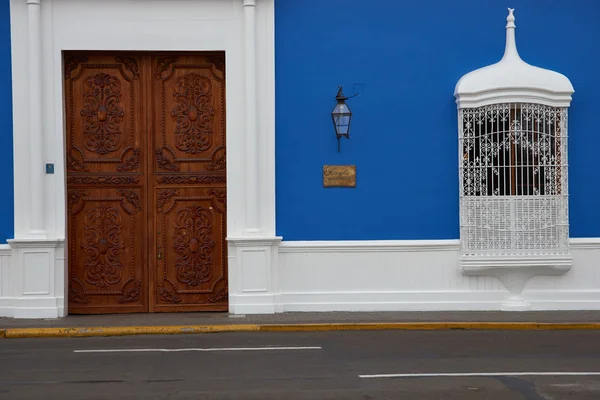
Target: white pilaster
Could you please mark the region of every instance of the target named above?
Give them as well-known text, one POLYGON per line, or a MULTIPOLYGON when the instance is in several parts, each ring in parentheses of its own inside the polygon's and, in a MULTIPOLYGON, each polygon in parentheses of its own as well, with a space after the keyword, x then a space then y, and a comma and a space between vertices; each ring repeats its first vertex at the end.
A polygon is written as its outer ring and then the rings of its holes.
POLYGON ((29 163, 30 167, 29 186, 29 200, 31 204, 29 212, 30 222, 27 238, 42 239, 47 238, 44 226, 43 206, 44 196, 44 168, 42 127, 43 111, 42 106, 43 102, 42 89, 43 84, 42 77, 42 45, 41 12, 41 0, 27 0, 28 20, 28 53, 29 57, 28 64, 28 70, 29 86, 28 90, 29 104, 29 163))
MULTIPOLYGON (((244 225, 240 236, 228 236, 229 248, 229 292, 230 312, 236 314, 271 313, 279 311, 278 248, 281 238, 274 236, 274 203, 268 198, 274 191, 274 163, 265 162, 264 158, 274 158, 274 150, 270 147, 274 142, 267 134, 258 132, 260 114, 259 109, 272 104, 267 100, 270 96, 260 96, 256 89, 259 78, 257 71, 257 62, 259 51, 263 51, 267 58, 274 49, 258 48, 258 46, 273 46, 272 41, 266 42, 264 37, 271 37, 264 30, 257 32, 257 12, 274 12, 268 3, 257 0, 243 0, 244 20, 244 81, 245 97, 244 172, 244 225), (257 37, 260 33, 264 40, 258 44, 257 37)), ((263 120, 262 130, 270 132, 269 122, 263 120)))
POLYGON ((56 238, 56 233, 49 234, 46 223, 44 208, 53 201, 48 196, 46 185, 52 186, 52 182, 46 182, 44 167, 49 122, 44 112, 53 105, 45 103, 44 95, 49 95, 46 74, 51 66, 44 58, 44 42, 52 48, 51 38, 44 29, 53 30, 47 12, 53 0, 13 0, 11 7, 12 50, 13 64, 13 121, 19 121, 14 124, 15 214, 15 238, 8 240, 11 255, 10 259, 7 290, 3 290, 4 315, 20 318, 53 318, 64 316, 64 239, 56 238), (27 66, 21 70, 20 65, 27 66))
POLYGON ((258 236, 259 233, 258 202, 259 173, 258 168, 257 122, 256 63, 256 0, 243 0, 244 14, 244 45, 245 75, 245 176, 245 210, 246 216, 244 234, 258 236))

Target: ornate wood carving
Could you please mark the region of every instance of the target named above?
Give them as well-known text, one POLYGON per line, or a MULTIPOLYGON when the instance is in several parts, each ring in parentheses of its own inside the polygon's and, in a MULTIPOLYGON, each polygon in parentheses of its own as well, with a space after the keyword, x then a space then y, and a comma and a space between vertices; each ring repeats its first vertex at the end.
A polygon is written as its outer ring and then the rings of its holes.
POLYGON ((162 212, 164 212, 163 208, 165 204, 169 201, 175 196, 179 194, 179 190, 175 189, 167 189, 165 190, 161 190, 158 194, 156 205, 157 205, 157 211, 162 212))
POLYGON ((157 178, 157 182, 161 184, 215 184, 226 183, 226 175, 192 175, 194 176, 186 175, 166 175, 157 178))
POLYGON ((179 171, 179 167, 175 164, 171 160, 165 153, 169 153, 173 155, 171 150, 167 148, 156 149, 156 157, 159 168, 170 171, 179 171))
POLYGON ((207 193, 212 195, 216 197, 216 198, 220 203, 225 204, 226 193, 225 190, 221 189, 209 189, 208 188, 207 193))
POLYGON ((226 205, 226 194, 225 190, 221 189, 208 189, 207 192, 210 196, 211 195, 215 197, 211 199, 211 204, 215 209, 221 213, 225 213, 226 205))
POLYGON ((132 78, 135 79, 139 79, 139 69, 137 59, 132 57, 117 56, 115 59, 118 63, 123 63, 126 69, 129 70, 132 74, 132 78))
POLYGON ((166 171, 195 173, 212 172, 220 172, 225 170, 225 84, 222 74, 215 69, 212 60, 225 59, 221 53, 197 57, 180 56, 177 60, 157 60, 156 64, 162 78, 154 82, 154 92, 161 95, 155 102, 156 110, 161 112, 155 113, 155 125, 158 129, 155 136, 156 148, 162 151, 157 154, 158 168, 166 171), (165 61, 171 62, 167 67, 165 61), (168 67, 168 74, 164 71, 168 67))
POLYGON ((89 60, 86 56, 82 55, 70 55, 66 57, 65 58, 65 67, 64 65, 65 78, 70 78, 72 72, 76 70, 79 66, 81 63, 85 63, 89 60))
POLYGON ((118 209, 104 205, 90 210, 85 214, 84 231, 84 235, 82 247, 86 255, 84 263, 84 278, 87 283, 104 288, 109 286, 118 284, 121 280, 123 266, 121 260, 125 247, 123 243, 122 226, 121 216, 118 209))
POLYGON ((68 177, 67 182, 69 184, 102 185, 115 185, 134 184, 138 184, 140 179, 134 176, 77 176, 73 177, 68 177))
POLYGON ((226 279, 220 279, 215 285, 213 290, 215 294, 209 297, 208 300, 209 303, 217 303, 222 302, 228 299, 228 284, 226 279))
POLYGON ((158 287, 159 297, 161 301, 168 303, 181 303, 182 298, 178 296, 175 292, 174 285, 169 282, 168 280, 164 280, 158 287))
POLYGON ((69 301, 79 304, 89 304, 91 300, 90 297, 83 294, 84 289, 82 283, 77 279, 75 277, 69 285, 68 290, 69 301))
MULTIPOLYGON (((190 305, 213 304, 218 309, 226 297, 227 289, 226 251, 225 234, 226 224, 224 203, 226 196, 224 188, 187 187, 179 189, 166 189, 159 191, 160 201, 157 218, 157 226, 160 233, 156 239, 163 255, 157 265, 157 273, 162 282, 168 281, 170 285, 162 285, 171 288, 172 293, 181 298, 181 305, 190 305)), ((167 300, 161 300, 164 304, 167 300)))
POLYGON ((220 147, 213 153, 211 163, 208 164, 206 168, 210 171, 216 171, 225 170, 226 168, 226 154, 224 148, 220 147))
POLYGON ((116 191, 119 195, 124 197, 126 202, 134 208, 127 207, 124 203, 121 203, 126 212, 130 214, 141 211, 142 209, 140 198, 137 192, 133 190, 129 189, 120 189, 116 191))
POLYGON ((132 279, 126 283, 123 287, 122 296, 117 302, 121 304, 135 302, 139 300, 141 295, 142 289, 142 282, 138 280, 134 280, 132 279))
POLYGON ((173 240, 173 250, 178 256, 176 260, 177 278, 181 283, 192 286, 197 286, 210 280, 212 276, 214 266, 213 265, 212 255, 215 245, 212 235, 212 217, 209 211, 200 206, 194 205, 181 209, 177 213, 175 232, 175 236, 173 240))
POLYGON ((163 57, 157 59, 156 76, 155 74, 157 80, 167 80, 170 75, 169 71, 171 68, 173 63, 177 62, 177 57, 163 57))
POLYGON ((82 202, 80 202, 83 198, 89 195, 89 192, 84 190, 73 190, 68 192, 67 199, 67 205, 69 212, 75 214, 79 212, 83 206, 82 202), (75 205, 78 205, 77 209, 74 209, 75 205))
POLYGON ((200 153, 210 148, 212 144, 212 122, 215 112, 212 106, 212 85, 210 79, 195 73, 189 73, 177 79, 174 85, 174 91, 173 96, 176 101, 175 106, 172 108, 171 115, 175 121, 175 129, 174 134, 176 138, 176 147, 181 151, 192 154, 200 153))
POLYGON ((139 194, 133 189, 114 189, 100 186, 87 190, 69 189, 68 195, 69 205, 69 236, 70 284, 69 301, 76 313, 79 307, 110 307, 104 298, 110 298, 113 306, 124 304, 141 307, 143 300, 140 295, 136 295, 137 290, 144 291, 141 283, 137 289, 132 281, 142 282, 141 259, 143 253, 139 242, 141 238, 143 220, 140 212, 135 210, 141 208, 139 194))
POLYGON ((116 167, 117 171, 122 172, 133 171, 139 168, 141 153, 141 149, 137 148, 138 149, 128 149, 124 152, 122 156, 123 162, 116 167))
POLYGON ((120 103, 121 97, 121 81, 115 76, 104 73, 99 73, 85 79, 83 87, 83 105, 80 113, 83 120, 83 133, 86 137, 85 143, 86 149, 100 155, 110 154, 120 148, 121 125, 124 115, 124 110, 120 103))
POLYGON ((110 55, 89 55, 89 61, 77 68, 77 73, 73 72, 65 81, 66 87, 65 97, 66 101, 67 143, 68 150, 66 160, 68 172, 85 172, 98 173, 123 172, 139 170, 141 150, 145 138, 140 132, 146 122, 140 113, 143 99, 140 79, 132 80, 138 57, 126 57, 123 64, 115 64, 115 57, 110 55), (115 153, 120 152, 120 156, 115 153))
POLYGON ((67 166, 68 170, 79 172, 88 172, 89 168, 84 164, 84 159, 83 155, 80 150, 73 146, 68 154, 67 152, 67 166))

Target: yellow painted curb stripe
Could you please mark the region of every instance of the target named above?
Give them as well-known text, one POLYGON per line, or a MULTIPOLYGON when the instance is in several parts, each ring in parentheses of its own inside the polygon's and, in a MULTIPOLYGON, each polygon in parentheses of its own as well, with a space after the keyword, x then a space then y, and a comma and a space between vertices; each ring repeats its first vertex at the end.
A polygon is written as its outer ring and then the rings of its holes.
POLYGON ((192 334, 226 332, 258 332, 327 331, 370 330, 511 330, 600 330, 600 323, 557 323, 517 322, 415 322, 381 323, 325 323, 303 324, 250 324, 216 325, 162 326, 91 327, 55 328, 16 328, 0 329, 0 338, 38 338, 115 336, 192 334))
POLYGON ((72 337, 124 336, 135 335, 161 335, 184 334, 210 333, 223 332, 247 332, 259 330, 259 325, 253 324, 245 324, 241 325, 212 325, 190 326, 138 326, 116 327, 85 327, 63 328, 34 328, 12 329, 6 329, 5 334, 5 338, 31 338, 72 337))
POLYGON ((547 323, 525 322, 416 322, 403 322, 401 323, 337 323, 329 324, 325 323, 321 324, 271 324, 261 325, 260 331, 326 331, 349 330, 596 330, 600 329, 600 323, 547 323))

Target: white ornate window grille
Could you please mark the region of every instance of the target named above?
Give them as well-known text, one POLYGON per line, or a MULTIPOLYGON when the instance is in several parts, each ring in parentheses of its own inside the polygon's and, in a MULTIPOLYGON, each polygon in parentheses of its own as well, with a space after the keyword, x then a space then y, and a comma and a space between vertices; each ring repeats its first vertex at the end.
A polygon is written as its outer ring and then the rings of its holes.
POLYGON ((463 255, 516 255, 539 254, 566 254, 569 250, 568 246, 569 228, 568 224, 567 169, 567 108, 530 103, 502 103, 473 108, 459 109, 459 154, 461 223, 461 246, 463 255))

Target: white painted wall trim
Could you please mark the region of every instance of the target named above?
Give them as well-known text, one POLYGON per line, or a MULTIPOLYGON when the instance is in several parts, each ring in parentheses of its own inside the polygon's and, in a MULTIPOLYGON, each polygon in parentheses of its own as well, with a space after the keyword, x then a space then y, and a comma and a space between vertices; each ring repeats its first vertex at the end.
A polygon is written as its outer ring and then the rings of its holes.
POLYGON ((302 253, 341 252, 345 253, 358 252, 407 252, 430 251, 457 251, 460 245, 459 240, 388 240, 379 241, 376 240, 372 241, 282 241, 279 248, 280 253, 302 253))
MULTIPOLYGON (((507 293, 500 291, 489 291, 481 293, 477 293, 470 291, 442 291, 438 292, 378 292, 334 293, 330 292, 308 293, 284 293, 276 299, 281 303, 277 308, 281 312, 370 312, 403 311, 506 311, 503 304, 507 293)), ((531 306, 527 311, 551 311, 600 310, 600 290, 588 291, 574 290, 570 291, 557 291, 550 293, 546 291, 529 291, 525 293, 531 306)), ((254 313, 254 305, 237 305, 239 313, 250 314, 254 313)))
POLYGON ((570 246, 572 250, 581 250, 586 249, 595 250, 600 248, 600 238, 570 238, 570 246))

